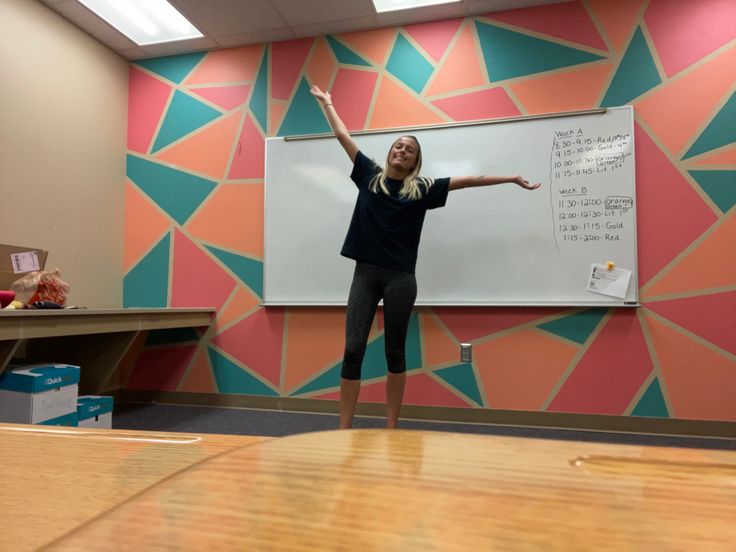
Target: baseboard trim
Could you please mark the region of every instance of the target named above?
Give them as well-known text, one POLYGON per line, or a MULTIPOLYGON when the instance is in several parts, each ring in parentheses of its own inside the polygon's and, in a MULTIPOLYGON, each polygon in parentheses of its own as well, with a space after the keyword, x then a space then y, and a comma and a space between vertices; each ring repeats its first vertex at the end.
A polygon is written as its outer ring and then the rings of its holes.
MULTIPOLYGON (((451 423, 483 424, 545 428, 678 436, 736 439, 736 422, 585 414, 577 414, 487 409, 482 408, 434 407, 427 406, 403 405, 400 417, 407 419, 451 423)), ((270 397, 246 395, 136 390, 119 390, 114 393, 116 401, 135 403, 154 403, 267 410, 289 412, 338 414, 338 401, 330 400, 287 397, 270 397)), ((357 403, 356 416, 385 417, 385 405, 374 403, 357 403)))

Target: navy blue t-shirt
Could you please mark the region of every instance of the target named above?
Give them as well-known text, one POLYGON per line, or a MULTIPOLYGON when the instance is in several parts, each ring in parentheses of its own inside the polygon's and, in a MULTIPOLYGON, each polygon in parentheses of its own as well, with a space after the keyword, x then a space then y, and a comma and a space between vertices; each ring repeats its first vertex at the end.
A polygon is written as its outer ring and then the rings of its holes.
POLYGON ((369 190, 369 184, 374 175, 381 170, 378 165, 359 151, 356 156, 351 178, 358 188, 359 192, 352 218, 341 253, 345 257, 404 272, 414 273, 416 264, 420 237, 426 210, 444 206, 449 192, 449 178, 434 179, 434 184, 428 188, 419 182, 422 195, 419 200, 404 199, 397 197, 404 181, 387 178, 386 185, 392 195, 387 195, 379 189, 377 193, 369 190))

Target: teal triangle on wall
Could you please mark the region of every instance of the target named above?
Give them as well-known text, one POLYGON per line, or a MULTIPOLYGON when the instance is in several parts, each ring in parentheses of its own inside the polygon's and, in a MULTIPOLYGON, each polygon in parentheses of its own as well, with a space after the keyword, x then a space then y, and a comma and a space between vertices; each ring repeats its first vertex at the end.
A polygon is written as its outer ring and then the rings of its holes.
MULTIPOLYGON (((367 344, 366 350, 362 365, 361 376, 362 381, 385 377, 388 371, 385 353, 385 336, 382 335, 367 344)), ((413 314, 410 320, 407 334, 406 357, 406 366, 407 372, 421 368, 421 356, 419 319, 417 314, 413 314)), ((341 361, 291 394, 298 395, 333 388, 339 386, 342 366, 341 361)))
POLYGON ((210 346, 208 350, 214 376, 219 393, 268 396, 278 396, 277 392, 244 369, 224 356, 219 353, 210 346))
POLYGON ((395 76, 405 84, 411 88, 417 93, 420 94, 435 69, 432 64, 418 51, 413 46, 401 33, 399 33, 386 66, 386 70, 395 76))
MULTIPOLYGON (((723 213, 727 212, 736 202, 736 170, 693 170, 688 171, 723 213)), ((736 124, 736 118, 733 123, 736 124)))
POLYGON ((709 124, 684 156, 684 159, 712 150, 731 143, 736 142, 736 93, 734 93, 709 124))
POLYGON ((593 308, 555 320, 538 325, 537 327, 541 329, 581 344, 585 343, 588 338, 596 328, 601 320, 609 310, 605 308, 593 308))
POLYGON ((658 378, 654 379, 630 415, 635 416, 660 417, 668 418, 669 414, 667 408, 661 389, 658 378))
POLYGON ((194 53, 163 57, 137 61, 135 63, 177 84, 179 84, 185 78, 204 56, 207 52, 194 53))
POLYGON ((221 112, 178 90, 174 94, 151 151, 155 152, 190 133, 222 115, 221 112))
POLYGON ((168 296, 169 253, 170 247, 170 235, 168 232, 163 239, 140 261, 128 272, 123 281, 123 308, 141 307, 162 308, 167 306, 168 296))
POLYGON ((490 81, 494 82, 599 60, 604 58, 598 55, 594 54, 492 25, 476 21, 476 25, 480 44, 490 81))
POLYGON ((279 136, 314 134, 331 132, 331 129, 318 102, 312 95, 306 79, 302 78, 297 90, 282 123, 278 133, 279 136))
POLYGON ((263 295, 263 263, 259 261, 225 251, 211 246, 206 247, 233 272, 243 282, 261 299, 263 295))
POLYGON ((326 37, 327 41, 336 57, 339 63, 371 67, 371 64, 345 46, 332 36, 328 35, 326 37))
POLYGON ((313 392, 337 387, 340 385, 340 381, 342 365, 342 360, 314 379, 292 393, 292 395, 299 395, 313 392))
POLYGON ((468 363, 464 363, 437 370, 434 373, 477 404, 483 407, 483 401, 472 365, 468 363))
POLYGON ((216 186, 216 182, 199 177, 129 154, 127 158, 126 169, 127 176, 144 192, 175 220, 182 225, 201 204, 216 186))
POLYGON ((361 374, 361 379, 365 381, 387 376, 388 368, 385 356, 385 338, 383 334, 367 345, 365 356, 363 360, 361 374))
POLYGON ((268 48, 263 57, 262 61, 257 75, 249 105, 250 111, 258 122, 264 135, 268 135, 268 48))
POLYGON ((658 72, 653 58, 643 34, 641 28, 637 29, 623 57, 601 104, 602 107, 618 106, 627 104, 642 94, 648 91, 661 83, 661 79, 658 72))

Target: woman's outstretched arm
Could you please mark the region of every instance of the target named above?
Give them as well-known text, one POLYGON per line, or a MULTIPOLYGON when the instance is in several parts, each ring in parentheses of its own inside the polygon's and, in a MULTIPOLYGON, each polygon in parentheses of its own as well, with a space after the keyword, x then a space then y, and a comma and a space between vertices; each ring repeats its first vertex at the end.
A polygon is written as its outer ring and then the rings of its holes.
POLYGON ((525 189, 532 190, 539 188, 541 184, 539 183, 531 184, 520 176, 472 176, 450 177, 449 191, 470 187, 486 186, 507 183, 514 183, 525 189))
POLYGON ((357 153, 359 149, 356 143, 350 135, 346 127, 333 106, 330 93, 322 91, 317 85, 313 85, 310 90, 312 94, 322 105, 325 111, 329 123, 336 137, 350 158, 351 162, 354 162, 357 153))

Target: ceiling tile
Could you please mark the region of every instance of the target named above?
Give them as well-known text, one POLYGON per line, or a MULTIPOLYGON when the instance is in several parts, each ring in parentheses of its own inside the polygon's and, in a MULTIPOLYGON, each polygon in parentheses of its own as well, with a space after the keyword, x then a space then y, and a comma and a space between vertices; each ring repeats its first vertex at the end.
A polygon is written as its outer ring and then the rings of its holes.
POLYGON ((166 56, 201 51, 215 48, 219 45, 212 39, 205 37, 206 38, 194 39, 185 41, 171 42, 141 46, 147 57, 151 57, 166 56))
POLYGON ((330 34, 338 34, 377 28, 380 26, 376 15, 371 15, 358 18, 336 22, 328 23, 318 23, 307 25, 294 26, 294 31, 297 37, 301 38, 303 37, 318 36, 330 34))
POLYGON ((197 0, 168 0, 173 4, 197 27, 204 33, 214 37, 223 36, 243 35, 253 32, 281 28, 286 24, 271 0, 211 0, 207 1, 197 0))
POLYGON ((285 28, 228 36, 218 36, 216 39, 220 47, 232 47, 271 42, 275 42, 292 39, 297 37, 291 28, 287 27, 285 28))
POLYGON ((272 0, 274 5, 280 12, 288 25, 299 26, 331 21, 350 20, 359 17, 374 15, 375 11, 372 0, 272 0))

